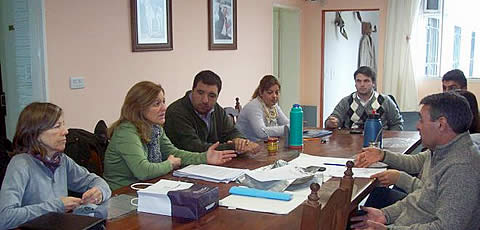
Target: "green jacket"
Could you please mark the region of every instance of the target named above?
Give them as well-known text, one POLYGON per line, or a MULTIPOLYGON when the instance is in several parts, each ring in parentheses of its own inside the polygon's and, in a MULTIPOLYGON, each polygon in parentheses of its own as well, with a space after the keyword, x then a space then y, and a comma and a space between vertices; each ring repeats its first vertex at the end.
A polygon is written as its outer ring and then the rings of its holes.
POLYGON ((172 170, 171 164, 167 161, 168 155, 173 155, 182 159, 182 166, 193 164, 207 163, 206 152, 199 154, 177 149, 170 141, 163 131, 163 128, 159 139, 160 147, 162 154, 163 162, 159 163, 150 163, 147 158, 148 152, 146 144, 142 143, 141 139, 137 132, 136 128, 131 122, 123 122, 115 129, 105 154, 104 165, 104 178, 107 182, 112 190, 114 190, 141 180, 147 180, 167 174, 172 170))
POLYGON ((197 114, 194 109, 189 97, 190 91, 188 91, 183 98, 181 98, 174 102, 167 108, 166 115, 165 132, 175 146, 181 149, 198 152, 206 151, 210 146, 218 141, 221 143, 217 150, 233 149, 233 145, 224 143, 235 138, 244 138, 242 134, 236 129, 231 118, 227 115, 222 107, 216 102, 211 118, 210 131, 208 129, 205 123, 197 114))

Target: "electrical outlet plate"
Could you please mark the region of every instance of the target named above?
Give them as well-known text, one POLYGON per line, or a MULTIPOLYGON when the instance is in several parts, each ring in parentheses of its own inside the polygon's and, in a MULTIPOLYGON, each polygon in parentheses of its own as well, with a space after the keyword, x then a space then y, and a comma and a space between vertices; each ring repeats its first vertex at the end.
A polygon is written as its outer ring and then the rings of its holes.
POLYGON ((70 77, 70 88, 73 89, 81 89, 85 87, 85 85, 84 78, 82 77, 70 77))

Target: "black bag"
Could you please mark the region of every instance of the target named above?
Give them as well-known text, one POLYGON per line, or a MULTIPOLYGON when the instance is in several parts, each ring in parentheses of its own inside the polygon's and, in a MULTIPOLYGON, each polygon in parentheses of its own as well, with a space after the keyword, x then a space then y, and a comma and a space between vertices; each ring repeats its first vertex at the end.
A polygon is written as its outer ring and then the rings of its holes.
POLYGON ((90 172, 92 172, 102 177, 103 171, 103 166, 104 154, 108 144, 107 138, 103 135, 97 135, 82 129, 74 129, 72 128, 68 130, 69 132, 66 137, 67 141, 65 148, 65 153, 71 158, 78 164, 86 168, 90 172))

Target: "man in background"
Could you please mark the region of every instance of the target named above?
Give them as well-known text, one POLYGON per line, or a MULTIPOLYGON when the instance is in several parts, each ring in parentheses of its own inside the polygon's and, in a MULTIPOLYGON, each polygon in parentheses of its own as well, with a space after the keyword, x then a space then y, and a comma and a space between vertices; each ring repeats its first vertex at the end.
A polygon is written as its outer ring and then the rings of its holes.
POLYGON ((217 102, 218 97, 222 87, 222 82, 219 76, 210 70, 205 70, 198 73, 195 77, 193 84, 192 90, 187 91, 184 97, 179 99, 168 106, 166 113, 166 120, 164 128, 168 137, 177 148, 195 152, 202 152, 207 151, 208 147, 217 142, 221 143, 217 149, 220 150, 233 149, 240 153, 256 153, 259 149, 259 145, 244 138, 242 134, 235 128, 233 121, 224 110, 217 102))
POLYGON ((355 86, 357 91, 343 98, 337 105, 332 113, 325 122, 325 127, 328 129, 342 128, 355 129, 362 128, 369 114, 375 113, 379 114, 384 128, 390 130, 403 130, 403 120, 396 105, 389 96, 380 94, 374 90, 376 82, 376 74, 370 67, 362 66, 354 73, 355 86))
POLYGON ((443 75, 442 80, 442 84, 443 92, 459 89, 463 90, 467 90, 467 82, 466 78, 464 74, 461 70, 457 69, 455 69, 449 71, 443 75))

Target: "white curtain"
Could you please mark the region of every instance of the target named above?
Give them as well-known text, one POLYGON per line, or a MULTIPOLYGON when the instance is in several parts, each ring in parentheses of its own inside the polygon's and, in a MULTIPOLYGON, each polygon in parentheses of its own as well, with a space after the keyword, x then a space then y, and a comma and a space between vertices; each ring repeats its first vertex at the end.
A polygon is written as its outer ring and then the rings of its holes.
POLYGON ((421 0, 388 0, 387 22, 386 31, 385 51, 384 62, 384 92, 394 96, 399 106, 401 111, 418 111, 418 96, 414 73, 413 60, 411 54, 411 48, 410 41, 413 25, 421 0))

